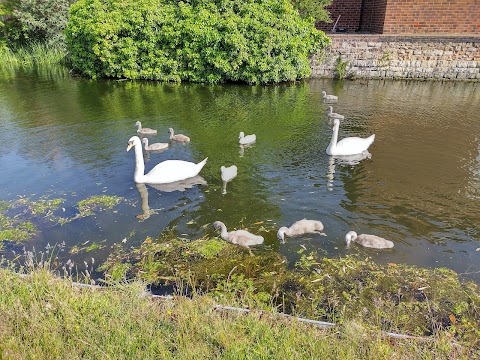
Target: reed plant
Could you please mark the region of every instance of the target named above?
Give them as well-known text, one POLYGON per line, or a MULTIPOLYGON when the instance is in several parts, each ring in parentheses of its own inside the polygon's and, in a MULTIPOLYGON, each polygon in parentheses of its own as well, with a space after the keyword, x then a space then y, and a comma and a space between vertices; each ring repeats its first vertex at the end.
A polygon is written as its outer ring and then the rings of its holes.
POLYGON ((60 45, 50 45, 46 43, 32 43, 32 44, 14 49, 7 47, 0 47, 0 68, 20 68, 18 67, 29 68, 36 66, 65 65, 67 64, 67 54, 65 48, 60 45))

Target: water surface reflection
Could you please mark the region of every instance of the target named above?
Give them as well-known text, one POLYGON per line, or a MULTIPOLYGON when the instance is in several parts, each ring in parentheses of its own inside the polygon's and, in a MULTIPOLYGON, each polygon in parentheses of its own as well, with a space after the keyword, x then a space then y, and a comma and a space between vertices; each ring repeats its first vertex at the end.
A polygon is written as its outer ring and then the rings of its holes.
MULTIPOLYGON (((40 248, 49 242, 64 241, 70 246, 87 241, 105 243, 105 249, 94 254, 101 259, 108 254, 110 245, 128 237, 128 246, 138 245, 148 236, 156 237, 168 228, 192 238, 214 234, 211 224, 220 217, 233 228, 246 228, 264 237, 266 247, 296 261, 300 246, 331 257, 352 253, 366 254, 381 262, 402 262, 424 266, 447 266, 477 279, 480 266, 479 240, 480 142, 480 94, 475 83, 410 82, 398 81, 341 82, 318 80, 272 86, 159 84, 148 82, 93 81, 69 77, 67 73, 18 73, 0 76, 0 115, 2 122, 0 157, 2 200, 10 200, 22 196, 37 198, 42 195, 64 197, 67 210, 79 201, 92 195, 105 194, 120 196, 128 200, 112 212, 105 212, 61 226, 43 226, 36 239, 26 245, 40 248), (159 162, 170 159, 193 161, 209 157, 198 184, 171 189, 154 189, 133 184, 134 160, 125 154, 124 143, 134 134, 136 121, 159 130, 150 142, 168 142, 168 128, 172 127, 193 137, 189 144, 172 143, 164 152, 146 154, 146 170, 159 162), (321 94, 322 90, 340 96, 334 110, 346 116, 340 128, 340 137, 377 135, 365 158, 347 159, 326 156, 325 150, 331 138, 331 128, 321 94), (327 237, 299 237, 281 246, 276 238, 278 227, 303 218, 314 218, 323 221, 327 237), (343 238, 350 229, 382 236, 395 242, 395 250, 386 253, 355 247, 346 250, 343 238), (227 195, 222 195, 223 182, 217 174, 221 165, 233 163, 238 166, 238 174, 227 195), (246 130, 257 135, 257 143, 247 148, 238 148, 238 133, 246 130)), ((74 255, 80 264, 91 253, 74 255)))

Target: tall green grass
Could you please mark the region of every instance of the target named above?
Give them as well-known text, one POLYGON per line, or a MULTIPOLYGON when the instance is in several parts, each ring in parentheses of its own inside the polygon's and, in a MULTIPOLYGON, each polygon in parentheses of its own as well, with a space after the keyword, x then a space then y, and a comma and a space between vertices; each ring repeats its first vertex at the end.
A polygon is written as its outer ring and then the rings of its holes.
POLYGON ((34 43, 27 46, 21 47, 17 49, 11 49, 7 47, 0 47, 0 68, 13 67, 25 67, 27 68, 35 66, 48 65, 65 65, 67 62, 66 50, 61 46, 57 45, 50 45, 42 43, 34 43))
POLYGON ((45 269, 34 270, 29 277, 20 277, 8 270, 0 269, 0 359, 217 359, 408 359, 473 358, 480 355, 473 350, 454 344, 451 337, 441 335, 430 341, 421 341, 409 339, 394 340, 385 338, 379 332, 352 321, 328 330, 255 312, 248 315, 229 314, 213 311, 214 302, 210 296, 195 296, 191 299, 180 297, 174 300, 156 301, 139 295, 144 288, 144 284, 138 281, 114 286, 101 290, 80 289, 73 286, 71 281, 57 278, 45 269))

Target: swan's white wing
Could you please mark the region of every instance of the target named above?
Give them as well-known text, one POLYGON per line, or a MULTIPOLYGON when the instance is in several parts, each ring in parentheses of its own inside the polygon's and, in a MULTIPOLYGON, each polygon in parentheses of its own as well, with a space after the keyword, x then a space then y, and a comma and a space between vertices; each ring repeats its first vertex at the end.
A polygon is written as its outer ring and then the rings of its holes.
POLYGON ((243 137, 240 141, 240 144, 247 144, 252 143, 256 141, 256 135, 254 134, 250 135, 248 135, 243 137))
POLYGON ((240 245, 247 246, 260 244, 264 241, 263 237, 255 235, 247 231, 243 230, 235 230, 237 231, 233 231, 229 232, 229 237, 232 242, 240 245))
POLYGON ((200 171, 202 167, 197 164, 190 162, 179 160, 167 160, 157 165, 149 172, 145 176, 145 183, 150 184, 157 184, 168 183, 183 180, 197 175, 200 171))
POLYGON ((323 230, 323 224, 321 224, 321 222, 314 220, 303 219, 296 222, 289 228, 292 236, 297 235, 299 235, 309 233, 313 233, 319 230, 319 231, 323 230))
POLYGON ((389 248, 393 247, 393 242, 392 242, 381 237, 374 235, 366 234, 362 234, 360 235, 359 235, 356 241, 362 245, 363 246, 373 248, 389 248))
POLYGON ((352 137, 348 137, 341 140, 337 142, 336 146, 338 155, 345 154, 356 154, 361 153, 366 150, 367 150, 369 146, 374 142, 375 135, 371 135, 370 137, 366 138, 352 137))

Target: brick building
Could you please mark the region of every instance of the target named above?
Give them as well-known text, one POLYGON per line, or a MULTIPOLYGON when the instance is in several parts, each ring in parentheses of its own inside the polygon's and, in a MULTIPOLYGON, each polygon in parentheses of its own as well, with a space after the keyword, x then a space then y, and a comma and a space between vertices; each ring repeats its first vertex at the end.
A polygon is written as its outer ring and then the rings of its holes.
POLYGON ((351 33, 358 31, 383 34, 480 34, 480 0, 334 0, 327 10, 331 12, 332 23, 318 23, 316 27, 330 33, 336 21, 340 16, 335 30, 351 33))

